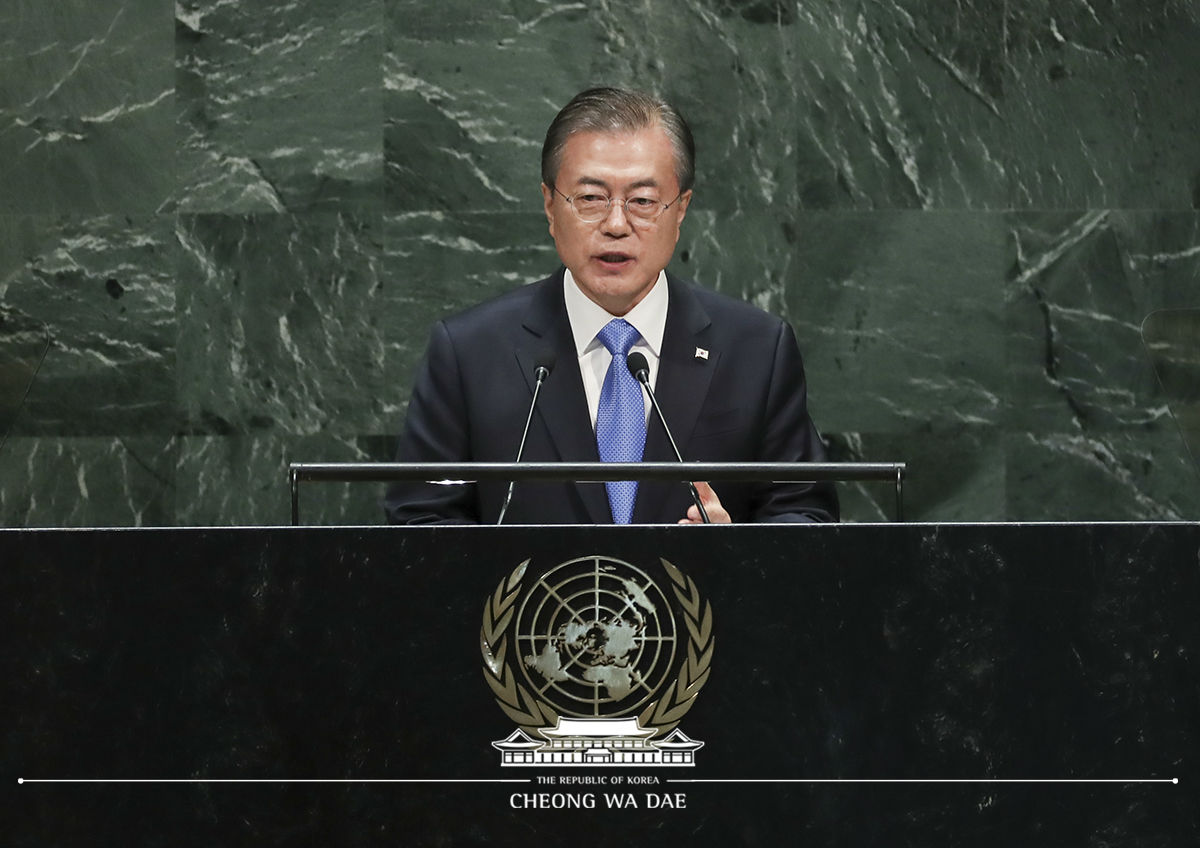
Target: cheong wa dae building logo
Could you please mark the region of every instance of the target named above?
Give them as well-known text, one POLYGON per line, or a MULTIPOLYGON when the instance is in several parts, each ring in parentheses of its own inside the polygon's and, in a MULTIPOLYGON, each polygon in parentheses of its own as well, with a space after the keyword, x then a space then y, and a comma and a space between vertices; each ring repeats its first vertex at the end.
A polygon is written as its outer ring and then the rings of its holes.
POLYGON ((504 766, 692 766, 703 742, 688 737, 678 725, 694 704, 710 673, 714 645, 712 606, 701 597, 694 581, 669 562, 659 559, 666 590, 644 569, 613 557, 592 555, 563 562, 538 575, 528 573, 529 559, 517 566, 485 603, 481 639, 484 676, 502 710, 518 726, 508 737, 493 742, 504 766))

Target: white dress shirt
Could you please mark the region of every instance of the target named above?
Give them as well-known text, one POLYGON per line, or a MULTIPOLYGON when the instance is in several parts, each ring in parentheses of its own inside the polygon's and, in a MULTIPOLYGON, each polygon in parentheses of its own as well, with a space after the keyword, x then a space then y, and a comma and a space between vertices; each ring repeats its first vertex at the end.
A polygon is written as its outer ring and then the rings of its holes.
MULTIPOLYGON (((592 425, 594 430, 602 387, 612 356, 597 336, 601 329, 617 316, 613 316, 586 296, 577 285, 569 269, 564 272, 564 299, 571 328, 592 425)), ((638 331, 641 337, 630 349, 645 354, 648 363, 650 387, 655 388, 669 299, 665 271, 660 271, 658 278, 652 288, 637 305, 622 317, 638 331)), ((643 390, 643 395, 647 416, 651 407, 649 398, 643 390)))

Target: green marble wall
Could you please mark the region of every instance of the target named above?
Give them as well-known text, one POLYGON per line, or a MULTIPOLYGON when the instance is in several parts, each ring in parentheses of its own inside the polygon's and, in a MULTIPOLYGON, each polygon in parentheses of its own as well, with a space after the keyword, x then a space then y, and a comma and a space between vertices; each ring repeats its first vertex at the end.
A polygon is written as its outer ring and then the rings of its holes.
MULTIPOLYGON (((630 84, 656 90, 681 106, 697 131, 699 182, 673 269, 786 316, 807 355, 813 412, 837 459, 909 462, 908 514, 923 520, 1200 519, 1200 481, 1138 332, 1152 310, 1200 306, 1200 11, 1194 0, 1008 0, 935 4, 919 0, 641 0, 633 2, 294 0, 286 4, 211 0, 8 0, 0 6, 0 518, 3 526, 287 523, 287 461, 389 459, 418 356, 435 317, 549 272, 557 262, 540 211, 537 159, 543 130, 561 103, 590 83, 630 84)), ((303 499, 309 520, 377 522, 374 487, 311 486, 303 499)), ((873 521, 891 510, 886 486, 842 487, 847 518, 873 521)))

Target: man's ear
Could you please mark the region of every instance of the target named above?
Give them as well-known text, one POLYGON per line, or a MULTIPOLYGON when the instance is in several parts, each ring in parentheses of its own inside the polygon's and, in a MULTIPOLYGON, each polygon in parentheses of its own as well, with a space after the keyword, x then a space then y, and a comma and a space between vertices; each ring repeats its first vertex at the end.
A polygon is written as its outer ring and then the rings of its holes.
POLYGON ((554 219, 552 213, 552 207, 554 199, 554 190, 542 182, 541 189, 543 196, 544 210, 549 226, 550 235, 554 238, 554 219))
POLYGON ((681 224, 688 208, 694 192, 690 189, 681 195, 677 203, 679 206, 679 221, 681 224))

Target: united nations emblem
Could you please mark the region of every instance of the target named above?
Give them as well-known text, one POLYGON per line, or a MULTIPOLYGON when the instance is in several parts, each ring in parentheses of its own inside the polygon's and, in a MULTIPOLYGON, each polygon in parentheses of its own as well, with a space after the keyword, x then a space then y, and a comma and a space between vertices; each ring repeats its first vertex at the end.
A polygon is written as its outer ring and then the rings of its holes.
POLYGON ((714 647, 711 606, 701 598, 694 582, 668 561, 660 560, 670 597, 648 572, 628 562, 604 556, 587 556, 561 563, 532 579, 526 559, 498 586, 485 605, 481 635, 484 675, 500 707, 519 727, 507 738, 491 743, 501 752, 503 765, 694 765, 695 753, 704 743, 689 738, 677 727, 708 679, 714 647))

